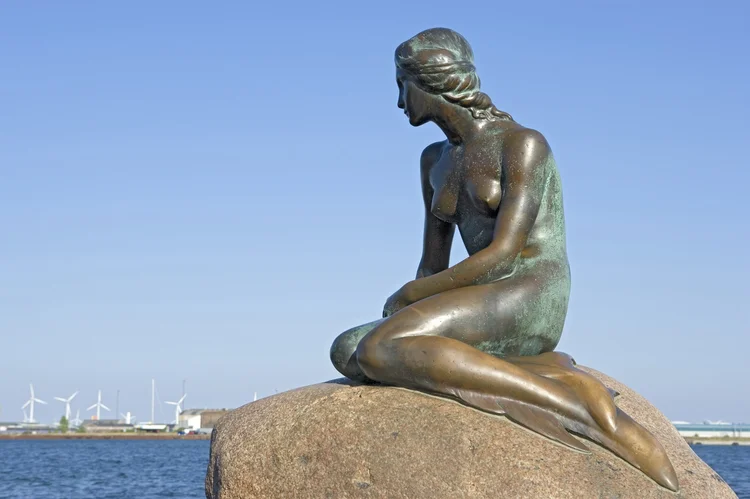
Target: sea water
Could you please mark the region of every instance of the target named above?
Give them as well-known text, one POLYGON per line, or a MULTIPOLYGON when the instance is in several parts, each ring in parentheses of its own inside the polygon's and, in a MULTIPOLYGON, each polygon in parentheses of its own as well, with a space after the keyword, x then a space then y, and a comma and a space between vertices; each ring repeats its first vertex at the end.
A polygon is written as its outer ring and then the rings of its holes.
MULTIPOLYGON (((32 499, 63 498, 179 498, 205 498, 203 485, 207 467, 210 442, 206 440, 136 440, 0 440, 0 498, 28 498, 32 499)), ((740 498, 750 499, 750 446, 704 446, 693 446, 694 451, 718 473, 730 485, 740 498)))

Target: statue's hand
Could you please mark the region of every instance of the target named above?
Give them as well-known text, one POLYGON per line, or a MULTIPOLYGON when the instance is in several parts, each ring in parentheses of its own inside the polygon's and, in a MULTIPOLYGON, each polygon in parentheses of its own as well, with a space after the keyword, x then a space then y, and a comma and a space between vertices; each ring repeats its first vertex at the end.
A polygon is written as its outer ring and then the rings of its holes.
POLYGON ((407 285, 405 285, 388 298, 384 306, 383 317, 388 317, 390 316, 414 302, 414 300, 410 299, 407 285))

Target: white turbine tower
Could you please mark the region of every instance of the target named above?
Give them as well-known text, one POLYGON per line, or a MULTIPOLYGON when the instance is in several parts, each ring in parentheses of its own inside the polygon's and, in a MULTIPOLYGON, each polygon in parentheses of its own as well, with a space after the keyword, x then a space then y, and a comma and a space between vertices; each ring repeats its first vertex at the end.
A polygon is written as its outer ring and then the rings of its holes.
POLYGON ((22 410, 29 406, 30 410, 28 420, 29 423, 35 423, 34 416, 34 407, 35 401, 42 404, 48 404, 44 401, 35 397, 34 391, 33 384, 30 384, 30 399, 22 406, 22 410))
POLYGON ((71 410, 70 407, 70 403, 76 396, 79 392, 77 390, 76 392, 66 399, 64 398, 58 397, 54 397, 56 401, 57 400, 61 402, 65 403, 65 416, 66 420, 70 421, 71 410))
POLYGON ((179 415, 182 411, 182 409, 181 405, 185 398, 186 398, 186 394, 180 398, 178 402, 173 402, 167 401, 166 404, 173 405, 175 406, 175 419, 174 424, 177 425, 179 424, 179 415))
POLYGON ((77 410, 76 417, 71 421, 70 422, 72 426, 78 427, 82 422, 82 420, 80 420, 80 410, 81 409, 77 410))
POLYGON ((99 390, 98 393, 98 398, 97 402, 88 408, 87 411, 89 411, 95 408, 96 408, 96 419, 100 421, 100 411, 102 408, 108 411, 110 411, 110 409, 103 404, 102 405, 101 398, 101 390, 99 390))
POLYGON ((130 425, 132 420, 133 423, 135 420, 135 416, 128 411, 126 414, 120 414, 125 421, 125 425, 126 424, 130 425))

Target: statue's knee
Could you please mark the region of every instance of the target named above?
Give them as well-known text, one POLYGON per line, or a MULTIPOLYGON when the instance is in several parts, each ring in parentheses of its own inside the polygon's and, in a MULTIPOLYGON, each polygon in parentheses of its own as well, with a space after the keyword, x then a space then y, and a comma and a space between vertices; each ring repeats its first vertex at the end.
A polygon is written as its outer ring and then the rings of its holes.
POLYGON ((359 368, 356 358, 356 352, 359 339, 355 337, 348 331, 338 336, 334 341, 330 350, 330 358, 333 365, 337 371, 349 379, 360 382, 365 382, 369 381, 359 368))
POLYGON ((357 363, 362 371, 371 379, 380 380, 385 365, 383 347, 377 337, 373 336, 368 336, 360 342, 356 350, 356 355, 357 363))
POLYGON ((347 333, 343 333, 334 340, 330 350, 330 355, 331 361, 336 368, 341 372, 345 367, 356 350, 356 345, 351 345, 347 333))

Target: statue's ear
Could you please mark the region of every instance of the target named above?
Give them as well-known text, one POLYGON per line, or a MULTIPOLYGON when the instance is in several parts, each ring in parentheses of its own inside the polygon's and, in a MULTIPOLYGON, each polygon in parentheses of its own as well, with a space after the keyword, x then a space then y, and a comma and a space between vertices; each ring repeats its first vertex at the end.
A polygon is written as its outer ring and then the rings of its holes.
POLYGON ((612 396, 614 398, 618 397, 621 394, 615 390, 611 388, 607 388, 608 391, 612 396))

